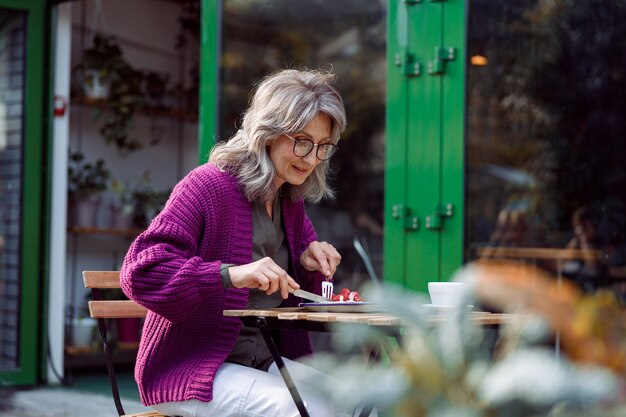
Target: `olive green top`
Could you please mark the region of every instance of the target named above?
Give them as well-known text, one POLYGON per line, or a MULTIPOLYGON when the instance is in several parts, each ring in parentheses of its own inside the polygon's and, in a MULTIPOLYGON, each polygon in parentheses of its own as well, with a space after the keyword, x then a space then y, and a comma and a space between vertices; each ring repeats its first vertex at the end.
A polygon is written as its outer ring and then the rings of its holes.
MULTIPOLYGON (((276 264, 287 271, 289 253, 282 222, 280 198, 276 198, 273 205, 273 220, 269 216, 263 203, 253 203, 252 215, 253 237, 253 261, 268 257, 272 258, 276 264)), ((234 347, 226 361, 243 365, 267 371, 274 361, 258 328, 248 327, 242 325, 240 334, 234 347)), ((277 307, 281 304, 282 298, 279 291, 268 296, 263 290, 251 289, 249 294, 248 307, 256 309, 277 307)), ((222 279, 223 287, 232 288, 232 283, 227 269, 233 264, 222 264, 220 272, 222 279)))

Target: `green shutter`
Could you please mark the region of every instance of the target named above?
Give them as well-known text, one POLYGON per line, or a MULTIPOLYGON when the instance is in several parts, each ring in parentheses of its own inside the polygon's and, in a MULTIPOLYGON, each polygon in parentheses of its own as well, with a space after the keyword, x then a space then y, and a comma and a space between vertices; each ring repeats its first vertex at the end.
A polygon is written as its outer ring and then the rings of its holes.
POLYGON ((385 211, 385 279, 419 291, 427 291, 427 282, 448 279, 451 273, 461 264, 463 241, 463 191, 464 49, 464 3, 460 1, 432 2, 391 1, 389 9, 388 28, 387 161, 385 211))

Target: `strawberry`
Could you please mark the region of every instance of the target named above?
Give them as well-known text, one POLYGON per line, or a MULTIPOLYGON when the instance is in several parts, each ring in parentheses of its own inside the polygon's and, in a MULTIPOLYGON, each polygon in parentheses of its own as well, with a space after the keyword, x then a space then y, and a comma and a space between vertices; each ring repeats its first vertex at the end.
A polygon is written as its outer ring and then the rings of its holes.
POLYGON ((351 291, 347 288, 343 288, 339 293, 332 296, 332 302, 362 302, 360 295, 357 291, 351 291))

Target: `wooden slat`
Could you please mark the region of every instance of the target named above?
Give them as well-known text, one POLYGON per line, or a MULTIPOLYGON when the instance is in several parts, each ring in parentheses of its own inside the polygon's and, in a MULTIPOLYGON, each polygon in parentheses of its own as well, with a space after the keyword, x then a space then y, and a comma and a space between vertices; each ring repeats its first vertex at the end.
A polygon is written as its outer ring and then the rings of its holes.
POLYGON ((307 316, 307 313, 303 312, 289 312, 285 313, 280 313, 275 316, 280 320, 305 320, 307 316))
POLYGON ((90 316, 93 318, 121 318, 146 317, 147 309, 129 300, 99 300, 97 301, 89 301, 88 306, 89 306, 90 316))
POLYGON ((310 321, 321 322, 332 322, 336 321, 337 314, 335 313, 327 313, 323 312, 325 313, 308 313, 306 320, 310 321))
POLYGON ((392 317, 378 317, 376 318, 368 319, 367 324, 373 326, 399 326, 402 324, 402 320, 398 318, 392 317))
POLYGON ((120 280, 119 271, 83 271, 83 278, 84 284, 86 288, 120 288, 120 280))

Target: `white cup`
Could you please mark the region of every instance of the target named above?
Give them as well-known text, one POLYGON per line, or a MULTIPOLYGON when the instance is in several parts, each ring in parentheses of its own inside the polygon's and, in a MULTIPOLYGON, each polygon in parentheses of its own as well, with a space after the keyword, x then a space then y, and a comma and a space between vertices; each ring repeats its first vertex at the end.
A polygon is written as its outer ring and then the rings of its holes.
POLYGON ((436 306, 441 306, 452 307, 459 306, 466 290, 466 284, 458 282, 428 282, 428 289, 432 304, 436 306))

